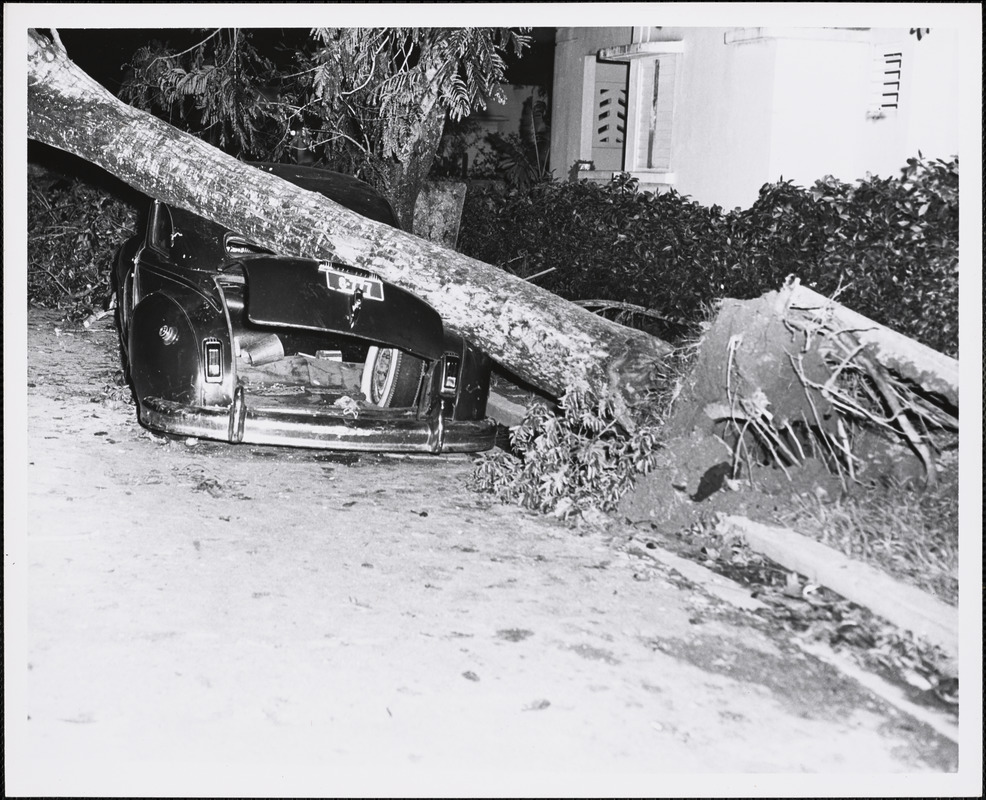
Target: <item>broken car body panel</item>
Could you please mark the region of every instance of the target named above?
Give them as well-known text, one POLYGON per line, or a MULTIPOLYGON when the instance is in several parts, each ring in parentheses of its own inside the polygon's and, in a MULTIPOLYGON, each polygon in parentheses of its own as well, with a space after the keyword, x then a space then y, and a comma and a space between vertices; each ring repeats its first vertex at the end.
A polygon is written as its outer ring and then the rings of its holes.
MULTIPOLYGON (((127 241, 118 255, 115 272, 122 346, 142 425, 165 433, 237 442, 380 451, 480 451, 494 446, 497 424, 485 416, 491 361, 444 327, 438 313, 421 299, 367 271, 340 263, 277 255, 216 224, 188 212, 152 200, 144 233, 127 241)), ((305 167, 260 165, 265 169, 381 222, 397 225, 389 203, 366 185, 349 177, 305 167)))

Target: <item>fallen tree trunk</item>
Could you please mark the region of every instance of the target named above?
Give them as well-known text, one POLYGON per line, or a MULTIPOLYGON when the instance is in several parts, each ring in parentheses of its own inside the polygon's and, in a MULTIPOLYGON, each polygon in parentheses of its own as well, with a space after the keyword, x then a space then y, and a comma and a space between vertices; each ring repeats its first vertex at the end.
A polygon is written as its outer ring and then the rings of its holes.
POLYGON ((124 104, 72 63, 54 32, 53 40, 31 30, 28 47, 28 136, 94 163, 149 196, 197 213, 285 254, 343 261, 372 271, 424 298, 440 313, 448 326, 482 349, 516 375, 558 398, 568 389, 587 389, 614 401, 621 421, 631 423, 631 408, 645 400, 671 347, 657 338, 611 322, 497 268, 355 214, 324 198, 249 166, 143 112, 124 104))

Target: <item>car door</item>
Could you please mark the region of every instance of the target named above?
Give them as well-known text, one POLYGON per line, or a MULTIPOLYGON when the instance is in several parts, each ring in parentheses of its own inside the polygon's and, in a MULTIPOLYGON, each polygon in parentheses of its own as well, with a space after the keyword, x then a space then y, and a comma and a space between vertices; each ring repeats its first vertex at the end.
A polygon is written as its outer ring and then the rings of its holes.
MULTIPOLYGON (((131 296, 134 308, 141 300, 158 291, 188 296, 189 308, 205 303, 217 312, 222 309, 214 292, 211 280, 218 258, 213 251, 218 251, 219 243, 203 241, 203 231, 196 227, 194 216, 172 211, 165 203, 154 200, 151 207, 144 240, 136 257, 131 296)), ((216 239, 218 234, 211 232, 216 239)))
POLYGON ((156 200, 151 200, 142 237, 137 235, 126 242, 118 256, 117 274, 118 286, 118 299, 123 331, 129 331, 134 309, 142 299, 157 288, 159 281, 154 279, 154 273, 168 264, 171 237, 173 226, 168 208, 156 200))
POLYGON ((145 239, 142 247, 136 256, 133 278, 133 305, 135 306, 147 295, 161 288, 162 279, 175 271, 171 252, 176 233, 168 206, 154 199, 150 209, 145 239))

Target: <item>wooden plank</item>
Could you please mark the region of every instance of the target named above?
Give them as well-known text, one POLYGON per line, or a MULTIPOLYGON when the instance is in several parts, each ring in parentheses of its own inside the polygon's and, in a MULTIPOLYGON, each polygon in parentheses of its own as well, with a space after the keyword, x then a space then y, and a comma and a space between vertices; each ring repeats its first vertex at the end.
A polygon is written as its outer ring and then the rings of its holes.
POLYGON ((812 582, 824 586, 893 623, 939 646, 954 658, 958 653, 958 610, 918 589, 898 581, 871 566, 848 558, 835 550, 790 529, 764 525, 740 516, 728 516, 721 521, 717 529, 721 535, 737 535, 751 547, 786 568, 805 576, 812 582))

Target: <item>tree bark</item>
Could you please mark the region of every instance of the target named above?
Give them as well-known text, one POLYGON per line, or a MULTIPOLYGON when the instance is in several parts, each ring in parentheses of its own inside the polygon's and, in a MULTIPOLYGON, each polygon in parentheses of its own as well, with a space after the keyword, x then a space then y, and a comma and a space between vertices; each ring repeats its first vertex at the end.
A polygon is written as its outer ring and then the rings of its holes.
POLYGON ((620 421, 632 426, 632 408, 646 401, 647 391, 657 379, 671 346, 644 333, 612 323, 504 271, 355 214, 324 198, 257 170, 143 112, 122 103, 70 61, 60 43, 31 30, 28 51, 28 136, 97 164, 148 196, 199 214, 285 254, 337 260, 367 269, 425 299, 440 313, 447 326, 487 353, 515 374, 556 398, 570 389, 587 390, 614 401, 620 421))
POLYGON ((444 111, 432 103, 429 115, 421 120, 418 126, 418 134, 411 143, 407 153, 400 158, 395 158, 387 170, 387 177, 394 208, 403 227, 411 231, 417 199, 423 186, 426 181, 439 146, 444 128, 444 111))

